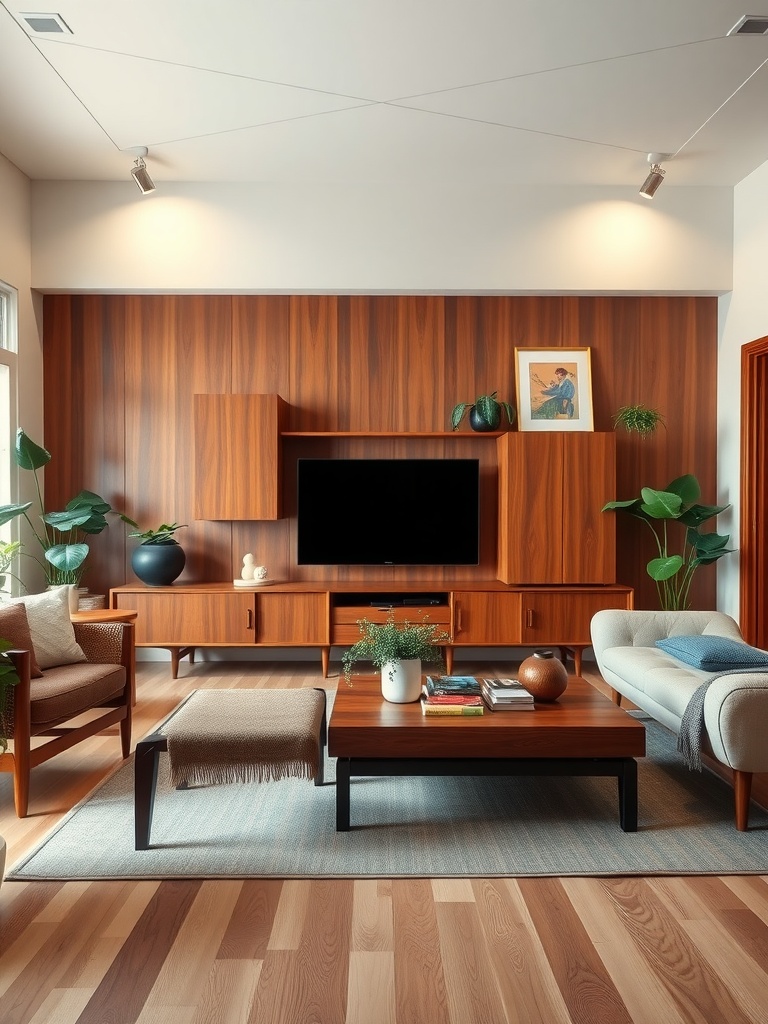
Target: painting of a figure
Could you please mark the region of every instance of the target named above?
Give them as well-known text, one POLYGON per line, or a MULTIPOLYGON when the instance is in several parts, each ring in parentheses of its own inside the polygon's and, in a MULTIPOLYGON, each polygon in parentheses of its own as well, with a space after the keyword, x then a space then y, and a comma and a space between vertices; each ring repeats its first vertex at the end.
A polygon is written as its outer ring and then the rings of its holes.
POLYGON ((590 350, 586 348, 574 349, 557 348, 553 349, 516 349, 518 414, 520 430, 593 430, 590 363, 590 350))

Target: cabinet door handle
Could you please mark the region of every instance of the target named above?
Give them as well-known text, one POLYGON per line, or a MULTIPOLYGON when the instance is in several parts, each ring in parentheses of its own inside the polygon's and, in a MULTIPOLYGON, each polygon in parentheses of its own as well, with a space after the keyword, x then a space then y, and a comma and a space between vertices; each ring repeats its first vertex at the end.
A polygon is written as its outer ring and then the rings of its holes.
POLYGON ((254 627, 254 616, 253 609, 248 608, 247 611, 247 621, 246 628, 251 631, 254 627))
POLYGON ((530 608, 526 610, 525 620, 526 628, 533 628, 534 624, 534 610, 530 608))
POLYGON ((455 607, 456 615, 456 633, 460 633, 462 630, 462 609, 461 605, 457 603, 455 607))

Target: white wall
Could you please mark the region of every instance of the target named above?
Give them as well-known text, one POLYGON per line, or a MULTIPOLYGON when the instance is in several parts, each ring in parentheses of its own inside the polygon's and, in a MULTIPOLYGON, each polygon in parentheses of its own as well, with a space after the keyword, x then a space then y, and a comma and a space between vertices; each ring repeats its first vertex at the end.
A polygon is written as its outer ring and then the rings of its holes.
POLYGON ((378 185, 364 187, 187 183, 163 183, 153 195, 143 198, 131 182, 37 182, 33 184, 33 283, 42 290, 81 291, 328 293, 641 293, 719 294, 731 288, 732 194, 730 188, 664 188, 650 204, 630 188, 487 188, 480 192, 438 185, 428 189, 378 185))
MULTIPOLYGON (((735 547, 739 542, 740 432, 740 351, 743 345, 768 335, 768 301, 766 297, 766 249, 768 245, 768 162, 737 185, 734 194, 734 219, 733 294, 721 302, 721 334, 718 383, 719 502, 732 502, 733 507, 728 516, 721 516, 719 522, 720 532, 731 532, 735 547)), ((739 598, 738 554, 727 556, 718 563, 718 608, 739 619, 739 598)))
MULTIPOLYGON (((40 296, 32 292, 31 257, 31 184, 23 174, 0 154, 0 279, 18 290, 18 313, 19 343, 17 385, 18 421, 35 440, 43 440, 42 341, 42 305, 40 296)), ((29 559, 22 559, 14 569, 34 589, 42 577, 29 559)), ((35 500, 32 474, 21 472, 19 476, 20 501, 35 500)), ((21 538, 29 553, 39 554, 28 532, 22 528, 21 538)))

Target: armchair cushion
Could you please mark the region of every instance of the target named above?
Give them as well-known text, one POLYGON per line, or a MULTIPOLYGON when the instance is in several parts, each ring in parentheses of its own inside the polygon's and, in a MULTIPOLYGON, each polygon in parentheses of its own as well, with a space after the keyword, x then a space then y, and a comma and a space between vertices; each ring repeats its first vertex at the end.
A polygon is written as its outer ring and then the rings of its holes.
POLYGON ((35 659, 34 651, 26 609, 23 604, 8 603, 0 605, 0 636, 10 642, 13 649, 30 651, 31 657, 31 677, 39 678, 42 673, 35 659))
POLYGON ((40 669, 86 661, 84 652, 75 639, 74 631, 69 612, 69 587, 63 586, 45 592, 12 599, 11 604, 23 604, 26 610, 35 658, 40 669))
POLYGON ((655 645, 677 659, 695 668, 713 672, 719 672, 751 666, 768 666, 768 652, 752 647, 745 643, 722 636, 710 635, 680 635, 657 640, 655 645))
POLYGON ((30 687, 31 709, 31 721, 34 731, 44 725, 68 719, 97 706, 112 698, 120 697, 124 690, 126 674, 123 666, 85 663, 61 666, 45 671, 40 679, 32 682, 30 687))

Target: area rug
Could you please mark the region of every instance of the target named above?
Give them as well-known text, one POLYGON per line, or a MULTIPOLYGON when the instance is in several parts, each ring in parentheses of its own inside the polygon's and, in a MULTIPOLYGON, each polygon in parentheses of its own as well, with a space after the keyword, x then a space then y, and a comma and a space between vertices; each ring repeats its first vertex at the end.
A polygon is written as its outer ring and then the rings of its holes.
POLYGON ((753 805, 747 834, 734 830, 732 790, 712 772, 690 773, 675 750, 674 737, 657 723, 646 719, 648 757, 639 761, 639 832, 623 833, 618 824, 617 782, 610 778, 352 778, 351 832, 336 833, 333 760, 327 764, 326 786, 299 780, 174 791, 169 782, 166 757, 162 757, 149 851, 133 850, 133 764, 124 765, 81 803, 32 851, 8 872, 8 880, 165 878, 454 877, 768 873, 768 813, 753 805))

